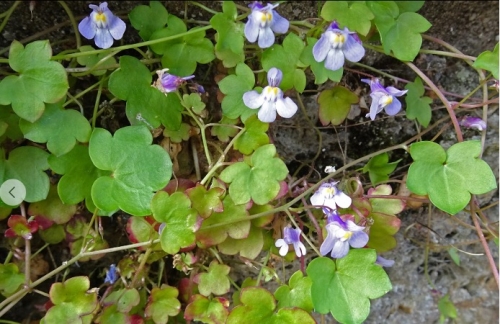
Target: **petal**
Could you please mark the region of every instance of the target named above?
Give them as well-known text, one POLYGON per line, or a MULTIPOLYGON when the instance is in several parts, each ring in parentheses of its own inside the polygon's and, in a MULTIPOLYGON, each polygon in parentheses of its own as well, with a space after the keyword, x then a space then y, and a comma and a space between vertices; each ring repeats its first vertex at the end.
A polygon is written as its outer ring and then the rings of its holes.
POLYGON ((288 245, 285 241, 284 239, 277 239, 275 243, 275 246, 278 247, 282 247, 284 245, 288 245))
POLYGON ((324 32, 316 44, 313 47, 313 54, 314 58, 317 62, 321 62, 324 61, 331 47, 327 36, 324 32))
POLYGON ((363 46, 358 42, 357 42, 353 36, 349 35, 348 35, 345 43, 343 47, 343 51, 346 59, 352 62, 357 62, 361 60, 365 54, 365 50, 363 46))
POLYGON ((274 67, 270 69, 267 74, 267 79, 270 86, 274 87, 278 87, 281 82, 283 75, 282 71, 279 69, 274 67))
POLYGON ((97 28, 95 37, 94 38, 95 43, 97 47, 104 49, 110 48, 112 46, 113 42, 113 38, 107 29, 101 29, 97 28))
POLYGON ((362 226, 359 226, 352 221, 351 220, 347 220, 346 222, 346 226, 349 231, 354 232, 359 232, 364 230, 366 228, 362 226))
POLYGON ((349 244, 354 248, 360 248, 364 247, 367 243, 369 239, 369 238, 368 234, 363 231, 359 231, 357 232, 353 232, 353 234, 349 240, 349 244))
POLYGON ((332 249, 336 240, 335 239, 333 235, 332 235, 328 232, 326 239, 325 239, 320 247, 320 251, 321 255, 325 255, 329 253, 332 249))
POLYGON ((246 106, 252 109, 256 109, 261 107, 263 105, 264 101, 264 96, 263 94, 259 94, 257 91, 253 90, 248 92, 244 93, 243 97, 243 101, 246 106))
POLYGON ((393 97, 393 102, 385 107, 385 111, 388 115, 392 116, 397 114, 401 109, 401 103, 397 98, 393 97))
POLYGON ((343 67, 344 63, 344 55, 341 49, 332 49, 328 52, 325 63, 325 68, 335 71, 343 67))
POLYGON ((395 261, 393 260, 386 259, 378 255, 375 263, 383 267, 392 267, 394 265, 395 261))
POLYGON ((371 94, 372 98, 372 101, 369 114, 371 120, 375 120, 376 115, 382 110, 382 107, 380 107, 379 102, 380 97, 376 97, 371 94))
POLYGON ((391 86, 385 88, 388 93, 394 96, 398 96, 398 97, 403 95, 407 93, 409 91, 407 90, 400 90, 391 86))
POLYGON ((120 18, 113 15, 110 24, 108 25, 109 31, 112 37, 116 40, 118 40, 122 38, 124 33, 126 29, 126 25, 124 21, 120 19, 120 18))
POLYGON ((273 20, 272 18, 271 27, 271 28, 273 32, 282 34, 287 32, 289 28, 289 21, 278 14, 276 11, 272 10, 273 20))
POLYGON ((328 207, 333 210, 336 210, 337 208, 337 207, 336 203, 335 198, 331 198, 329 199, 325 198, 324 201, 323 205, 328 207))
POLYGON ((337 240, 334 245, 331 252, 331 257, 334 258, 342 258, 347 255, 347 254, 349 250, 349 244, 347 241, 343 242, 339 240, 337 240))
POLYGON ((79 23, 78 28, 79 31, 81 35, 87 39, 91 39, 95 37, 96 32, 97 28, 95 24, 93 24, 90 18, 91 17, 86 17, 79 23))
POLYGON ((284 99, 278 99, 276 103, 276 105, 277 113, 282 117, 286 118, 290 118, 296 113, 298 108, 296 104, 289 98, 288 97, 284 99))
POLYGON ((275 40, 275 38, 274 34, 271 29, 272 28, 266 27, 268 28, 261 28, 259 31, 258 42, 258 46, 261 48, 267 48, 273 45, 275 40))
POLYGON ((335 196, 335 201, 338 206, 342 208, 347 208, 351 205, 352 201, 351 197, 350 197, 343 192, 339 190, 335 196))
POLYGON ((258 113, 258 117, 262 122, 266 122, 269 123, 275 121, 276 117, 276 110, 275 103, 270 102, 265 100, 261 108, 258 113))
POLYGON ((278 239, 275 244, 277 248, 278 246, 278 241, 280 245, 279 255, 280 254, 282 256, 286 256, 286 255, 288 252, 289 248, 288 244, 286 244, 284 240, 280 239, 278 239))
POLYGON ((315 192, 310 198, 311 205, 316 206, 323 206, 325 198, 324 197, 320 190, 319 190, 315 192))
POLYGON ((245 26, 244 32, 245 36, 249 42, 253 43, 256 41, 259 34, 259 23, 256 19, 254 11, 248 16, 248 20, 245 26))
POLYGON ((298 258, 306 254, 306 249, 303 243, 301 242, 297 242, 293 244, 295 252, 298 258))

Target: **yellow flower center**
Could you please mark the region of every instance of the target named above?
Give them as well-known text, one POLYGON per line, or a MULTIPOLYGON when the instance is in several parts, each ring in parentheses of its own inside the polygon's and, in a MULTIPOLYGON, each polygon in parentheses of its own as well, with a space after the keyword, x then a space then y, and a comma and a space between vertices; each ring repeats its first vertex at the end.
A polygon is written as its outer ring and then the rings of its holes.
POLYGON ((334 32, 331 41, 334 45, 338 45, 342 46, 345 42, 346 40, 344 34, 338 32, 334 32))
POLYGON ((387 95, 383 97, 382 98, 381 102, 383 106, 384 107, 392 103, 393 101, 393 97, 389 95, 387 95))
POLYGON ((350 239, 352 237, 353 233, 350 231, 346 231, 343 236, 342 235, 341 241, 345 241, 350 239))
POLYGON ((323 192, 325 197, 327 197, 329 199, 333 198, 335 196, 336 192, 336 188, 332 186, 333 187, 329 187, 325 188, 323 192))
POLYGON ((106 22, 106 15, 104 13, 100 12, 96 14, 95 18, 97 22, 102 22, 104 25, 106 22))

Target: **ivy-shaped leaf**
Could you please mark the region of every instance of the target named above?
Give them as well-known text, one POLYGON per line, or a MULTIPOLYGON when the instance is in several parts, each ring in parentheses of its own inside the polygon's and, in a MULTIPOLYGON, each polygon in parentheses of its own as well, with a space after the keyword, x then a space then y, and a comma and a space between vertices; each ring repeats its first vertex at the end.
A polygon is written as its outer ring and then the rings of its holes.
POLYGON ((224 143, 225 143, 229 142, 230 138, 235 136, 238 132, 238 129, 235 127, 225 126, 228 125, 235 125, 238 123, 238 119, 233 119, 226 117, 228 116, 223 115, 221 120, 218 125, 213 126, 211 130, 211 135, 213 136, 217 136, 218 140, 224 143))
POLYGON ((389 174, 393 172, 397 166, 397 165, 402 159, 389 163, 389 157, 387 153, 382 153, 371 158, 365 166, 364 166, 362 170, 364 173, 368 172, 372 185, 376 185, 381 182, 387 181, 389 178, 389 174))
POLYGON ((398 7, 400 12, 400 13, 409 12, 416 12, 421 9, 425 2, 426 1, 394 1, 398 7))
POLYGON ((10 152, 7 161, 5 158, 3 150, 0 150, 0 177, 1 183, 8 179, 16 179, 22 182, 26 188, 26 194, 25 201, 30 202, 30 203, 43 200, 47 197, 49 190, 49 178, 45 172, 49 167, 47 160, 49 155, 48 153, 36 147, 30 146, 23 146, 17 148, 10 152))
POLYGON ((198 274, 194 280, 198 285, 199 292, 203 295, 208 297, 212 294, 217 295, 223 295, 229 292, 230 288, 230 282, 228 276, 230 271, 230 267, 224 264, 220 264, 215 260, 210 263, 209 267, 208 272, 198 274))
POLYGON ((20 273, 17 265, 12 263, 5 264, 0 264, 0 292, 4 297, 8 297, 16 292, 20 286, 20 285, 24 283, 25 279, 24 273, 20 273))
POLYGON ((312 281, 311 292, 313 305, 316 312, 323 314, 330 312, 336 320, 342 323, 362 323, 367 317, 370 310, 370 299, 378 298, 382 296, 393 288, 386 273, 383 268, 375 264, 376 256, 375 250, 369 249, 351 249, 346 257, 333 261, 332 259, 324 257, 317 258, 310 262, 306 270, 308 275, 312 281))
POLYGON ((428 195, 432 203, 441 210, 451 214, 456 214, 468 204, 471 198, 471 194, 483 194, 497 188, 495 177, 489 165, 479 158, 481 150, 481 145, 479 141, 469 141, 453 144, 446 153, 438 143, 423 141, 410 145, 410 153, 414 161, 411 165, 408 172, 407 186, 414 193, 420 195, 428 195))
POLYGON ((397 59, 404 61, 413 61, 421 47, 422 43, 422 38, 420 34, 426 32, 432 25, 423 17, 417 13, 409 12, 405 12, 400 15, 394 25, 387 31, 385 40, 383 43, 384 50, 388 55, 391 50, 397 59))
POLYGON ((280 181, 284 180, 288 173, 288 169, 282 160, 276 157, 276 147, 272 144, 268 144, 257 148, 251 157, 250 162, 238 162, 230 166, 223 171, 220 176, 221 180, 227 183, 231 183, 229 189, 229 193, 235 204, 244 204, 248 202, 252 199, 257 204, 262 205, 266 204, 275 198, 280 190, 280 181))
POLYGON ((325 68, 324 62, 318 62, 314 59, 313 52, 313 48, 316 43, 319 39, 307 37, 307 43, 308 45, 304 48, 300 57, 300 61, 304 63, 305 65, 310 67, 315 77, 315 84, 319 85, 325 83, 329 79, 338 83, 341 79, 343 74, 343 68, 333 71, 325 68))
POLYGON ((301 69, 297 69, 299 58, 304 48, 304 44, 300 37, 293 33, 289 33, 283 41, 283 45, 276 44, 264 51, 262 55, 262 66, 267 71, 274 67, 279 69, 283 72, 283 77, 279 87, 284 91, 292 88, 293 86, 300 93, 304 91, 306 83, 306 79, 304 71, 301 69))
MULTIPOLYGON (((158 232, 152 224, 156 224, 156 222, 153 218, 149 216, 145 217, 138 217, 132 216, 127 221, 126 230, 130 241, 133 243, 146 242, 158 239, 159 237, 158 232)), ((157 243, 159 244, 154 244, 149 247, 154 251, 162 250, 161 243, 157 243)), ((144 247, 137 249, 141 250, 145 248, 144 247)))
POLYGON ((166 324, 170 316, 176 316, 180 311, 181 306, 179 301, 177 297, 179 293, 176 288, 164 284, 160 288, 154 287, 151 292, 148 303, 145 310, 145 315, 153 320, 155 324, 166 324))
POLYGON ((255 78, 251 69, 243 63, 239 63, 236 67, 235 74, 230 75, 221 80, 218 84, 220 90, 225 96, 222 101, 221 105, 224 116, 227 116, 228 118, 235 119, 241 116, 241 119, 244 120, 255 113, 255 110, 248 108, 243 101, 243 94, 253 89, 255 82, 255 78))
POLYGON ((389 31, 392 26, 396 23, 396 19, 399 15, 399 9, 397 5, 394 1, 367 1, 366 3, 367 7, 371 10, 374 15, 374 22, 379 32, 380 37, 383 43, 384 42, 386 33, 389 31))
POLYGON ((246 155, 250 155, 254 150, 261 146, 269 143, 269 138, 267 134, 267 131, 269 127, 269 123, 262 122, 258 119, 256 115, 251 116, 243 122, 245 126, 245 132, 239 137, 235 140, 234 144, 234 148, 238 150, 242 153, 246 155))
POLYGON ((201 115, 206 106, 206 105, 202 100, 200 94, 196 93, 193 93, 189 94, 185 94, 183 95, 183 99, 181 103, 184 107, 192 109, 196 114, 201 115))
POLYGON ((120 56, 120 69, 114 71, 111 75, 109 81, 109 91, 118 98, 127 101, 126 106, 126 114, 131 125, 144 125, 144 120, 156 129, 162 123, 167 129, 176 130, 180 127, 182 106, 179 98, 175 95, 166 96, 156 88, 151 86, 152 82, 152 77, 150 71, 136 58, 129 56, 120 56))
POLYGON ((40 322, 41 324, 58 323, 90 323, 93 316, 92 313, 98 306, 97 291, 89 292, 90 284, 89 278, 84 276, 77 276, 69 279, 62 283, 53 283, 49 293, 51 302, 54 304, 47 312, 40 322))
POLYGON ((126 313, 130 312, 132 308, 140 303, 140 296, 138 291, 134 288, 129 289, 126 288, 122 289, 116 290, 110 293, 103 301, 103 305, 107 305, 116 304, 118 312, 126 313))
POLYGON ((28 209, 28 214, 34 216, 40 216, 50 220, 58 224, 64 224, 68 222, 73 216, 77 210, 77 205, 64 204, 60 199, 55 185, 51 185, 47 198, 41 201, 36 202, 31 204, 28 209))
POLYGON ((65 110, 62 106, 63 101, 53 104, 47 104, 43 115, 34 123, 24 120, 20 120, 20 128, 23 133, 25 138, 38 143, 47 143, 47 149, 56 156, 61 156, 71 151, 77 142, 85 143, 89 140, 91 132, 91 127, 87 119, 80 113, 74 110, 69 109, 65 110))
POLYGON ((331 89, 323 90, 318 97, 319 109, 319 116, 321 123, 325 126, 331 123, 334 125, 340 125, 347 117, 351 108, 351 105, 357 103, 359 100, 358 96, 346 88, 338 85, 331 89))
POLYGON ((8 138, 14 141, 21 139, 24 137, 19 127, 20 117, 12 111, 11 106, 0 106, 0 142, 4 142, 4 138, 8 138))
POLYGON ((315 323, 314 319, 304 310, 297 308, 281 308, 275 314, 276 302, 270 292, 263 288, 257 287, 249 287, 241 290, 240 297, 241 305, 235 307, 229 315, 227 320, 227 324, 249 324, 253 323, 270 324, 279 324, 283 323, 292 324, 311 324, 315 323))
POLYGON ((4 78, 0 83, 0 105, 7 105, 12 104, 13 111, 22 118, 34 123, 42 114, 45 108, 45 103, 54 103, 60 100, 66 93, 69 87, 66 72, 64 68, 60 63, 50 60, 52 55, 52 50, 48 41, 36 41, 29 44, 25 47, 19 42, 15 40, 10 46, 9 59, 9 65, 15 71, 20 73, 20 76, 11 75, 4 78))
POLYGON ((135 29, 139 31, 139 35, 144 41, 148 41, 153 33, 158 30, 164 27, 168 20, 168 12, 166 8, 158 1, 150 1, 150 6, 143 5, 139 5, 134 8, 129 14, 131 24, 135 29))
POLYGON ((244 26, 241 22, 236 21, 237 15, 236 5, 231 1, 223 1, 222 6, 223 12, 215 14, 210 20, 211 26, 217 31, 217 35, 215 49, 215 56, 222 61, 224 67, 228 68, 233 67, 240 63, 244 63, 244 53, 243 49, 244 43, 244 34, 243 32, 244 26))
POLYGON ((223 201, 223 212, 213 212, 211 216, 203 221, 201 228, 196 233, 196 237, 199 246, 206 248, 223 242, 228 236, 235 239, 242 239, 248 236, 250 229, 250 220, 245 220, 245 218, 249 216, 245 205, 235 205, 235 204, 228 194, 223 201), (223 225, 218 225, 222 223, 223 225))
POLYGON ((226 299, 219 297, 209 299, 202 295, 197 294, 192 297, 191 302, 187 306, 184 313, 184 318, 187 320, 191 320, 200 321, 204 323, 213 324, 220 324, 225 323, 229 312, 227 308, 229 307, 229 303, 226 299))
POLYGON ((189 140, 191 127, 189 124, 183 123, 182 123, 179 128, 179 129, 175 130, 171 130, 167 128, 164 130, 163 135, 170 138, 171 142, 176 143, 182 143, 180 142, 185 141, 189 140))
POLYGON ((186 190, 186 193, 189 197, 192 203, 192 207, 197 211, 202 218, 207 218, 214 212, 223 212, 223 204, 220 197, 224 194, 224 190, 221 188, 212 188, 207 191, 205 187, 197 183, 196 187, 186 190))
POLYGON ((274 295, 278 302, 278 308, 291 307, 297 307, 311 313, 313 306, 311 296, 311 291, 312 281, 310 277, 303 277, 302 271, 298 270, 292 275, 289 280, 289 285, 282 285, 275 291, 274 295))
MULTIPOLYGON (((103 75, 109 70, 113 69, 116 64, 116 60, 113 56, 109 57, 111 50, 107 51, 96 54, 90 54, 86 56, 81 56, 77 57, 77 62, 81 65, 85 66, 91 71, 90 73, 95 76, 99 76, 103 75), (107 58, 102 62, 96 67, 96 66, 103 58, 107 58), (99 68, 94 70, 94 67, 99 68)), ((78 51, 83 52, 94 51, 95 49, 89 45, 79 46, 78 51)))
POLYGON ((172 171, 172 163, 167 152, 157 145, 152 145, 152 135, 145 126, 129 126, 119 129, 113 136, 106 130, 98 128, 94 129, 89 144, 89 154, 92 161, 97 168, 113 172, 110 176, 101 176, 94 183, 91 191, 92 199, 96 206, 104 211, 115 211, 119 209, 136 216, 151 215, 150 204, 155 192, 166 186, 171 177, 172 171))
POLYGON ((196 221, 196 211, 191 208, 191 202, 187 196, 181 192, 176 192, 169 196, 165 191, 160 191, 153 197, 152 205, 153 217, 159 222, 166 223, 160 235, 162 249, 169 254, 176 254, 181 249, 193 245, 195 241, 195 236, 194 232, 198 229, 199 225, 196 221))
POLYGON ((432 102, 432 98, 425 96, 423 96, 425 91, 422 81, 418 76, 413 83, 408 83, 405 87, 408 91, 405 99, 407 108, 406 109, 406 114, 408 119, 412 120, 417 119, 420 124, 424 127, 426 127, 429 125, 432 115, 432 111, 430 105, 432 102))
POLYGON ((499 43, 497 43, 493 51, 485 51, 480 54, 476 60, 473 65, 476 68, 480 68, 488 71, 492 73, 493 77, 498 80, 499 78, 499 43))
POLYGON ((342 27, 344 26, 348 27, 350 31, 355 31, 362 35, 367 35, 371 27, 371 21, 374 17, 374 16, 370 9, 366 6, 365 2, 353 2, 349 5, 347 1, 326 1, 320 13, 322 18, 328 21, 336 20, 342 27))

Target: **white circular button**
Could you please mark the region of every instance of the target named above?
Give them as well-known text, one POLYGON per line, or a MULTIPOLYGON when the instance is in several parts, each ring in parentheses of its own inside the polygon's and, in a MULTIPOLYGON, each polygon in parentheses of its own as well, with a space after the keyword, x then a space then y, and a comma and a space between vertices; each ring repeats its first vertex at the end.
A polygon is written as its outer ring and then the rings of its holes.
POLYGON ((10 206, 18 206, 25 199, 26 195, 26 189, 22 182, 16 179, 9 179, 4 182, 0 187, 0 199, 6 204, 10 206))

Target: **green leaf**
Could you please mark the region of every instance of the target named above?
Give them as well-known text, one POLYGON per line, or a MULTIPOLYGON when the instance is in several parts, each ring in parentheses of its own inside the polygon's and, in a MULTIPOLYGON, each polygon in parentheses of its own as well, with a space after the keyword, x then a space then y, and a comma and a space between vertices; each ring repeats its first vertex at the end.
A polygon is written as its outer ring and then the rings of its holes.
POLYGON ((244 121, 245 127, 245 131, 234 143, 234 148, 240 151, 242 154, 249 155, 256 149, 261 146, 269 143, 269 138, 267 134, 267 131, 269 127, 269 123, 261 122, 255 114, 244 121))
POLYGON ((189 197, 192 203, 192 207, 197 211, 202 218, 207 218, 214 212, 223 212, 223 204, 221 198, 225 191, 221 188, 214 187, 207 191, 205 187, 200 184, 197 184, 196 187, 186 190, 186 193, 189 197))
POLYGON ((299 58, 304 48, 304 43, 299 37, 293 33, 289 33, 283 41, 283 45, 276 44, 264 51, 262 55, 262 67, 267 71, 274 67, 279 69, 283 72, 283 77, 279 87, 284 91, 290 89, 293 87, 300 93, 304 91, 305 85, 305 72, 301 69, 296 69, 299 62, 299 58))
POLYGON ((229 189, 229 194, 236 204, 244 204, 248 202, 252 199, 257 204, 262 205, 266 204, 275 198, 279 192, 280 188, 279 181, 283 181, 288 173, 287 168, 283 161, 275 156, 276 152, 276 147, 272 144, 267 144, 256 149, 252 156, 249 164, 246 162, 238 162, 225 169, 220 175, 220 179, 227 183, 231 183, 229 189))
POLYGON ((418 76, 413 83, 408 83, 405 87, 408 91, 405 99, 407 107, 406 112, 408 119, 412 120, 417 119, 420 124, 424 127, 426 127, 429 125, 432 115, 432 111, 430 105, 432 103, 432 99, 426 96, 423 96, 425 91, 422 81, 418 76))
POLYGON ((235 136, 238 132, 238 130, 236 127, 224 126, 227 125, 235 125, 238 123, 238 119, 233 119, 226 117, 228 116, 223 115, 221 120, 218 125, 213 126, 211 130, 211 135, 213 136, 217 136, 218 140, 225 143, 229 142, 230 138, 235 136))
MULTIPOLYGON (((111 50, 106 51, 96 54, 90 54, 86 56, 81 56, 77 57, 77 62, 82 65, 88 68, 92 75, 96 76, 100 76, 105 74, 108 70, 112 70, 116 64, 116 60, 113 56, 109 57, 111 50), (99 62, 105 58, 107 58, 100 63, 99 62)), ((78 48, 79 51, 82 52, 94 51, 95 49, 89 45, 85 45, 78 48)))
POLYGON ((399 10, 401 13, 408 12, 416 12, 424 5, 425 1, 395 1, 395 2, 399 8, 399 10))
POLYGON ((129 17, 131 25, 137 30, 139 30, 139 34, 141 38, 145 41, 149 40, 153 32, 157 31, 165 26, 168 20, 168 12, 166 8, 158 1, 150 1, 150 6, 142 5, 138 5, 129 13, 129 17))
POLYGON ((452 247, 453 248, 448 249, 448 254, 449 252, 450 257, 457 266, 460 266, 460 257, 458 253, 456 248, 452 247))
POLYGON ((408 172, 407 187, 414 193, 418 195, 428 195, 432 203, 441 210, 451 214, 456 214, 468 204, 472 194, 483 194, 497 188, 496 179, 489 165, 484 161, 480 159, 481 145, 479 141, 468 141, 455 144, 445 153, 441 146, 433 142, 424 141, 410 145, 410 153, 414 161, 410 167, 408 172))
POLYGON ((351 105, 357 103, 359 100, 358 96, 344 87, 337 85, 331 89, 323 90, 318 97, 319 109, 319 116, 321 123, 325 126, 331 123, 334 125, 340 125, 346 118, 351 108, 351 105))
POLYGON ((62 106, 62 101, 55 104, 47 104, 44 113, 36 122, 32 123, 25 120, 21 120, 19 125, 21 130, 24 134, 25 138, 38 143, 47 143, 47 149, 56 156, 61 156, 71 151, 77 142, 87 143, 90 137, 91 131, 91 127, 87 119, 80 113, 74 110, 65 110, 62 106))
POLYGON ((443 319, 449 318, 456 319, 457 317, 457 311, 453 303, 449 299, 450 296, 448 294, 439 299, 438 303, 438 307, 439 311, 441 314, 441 318, 445 318, 443 319))
POLYGON ((227 320, 227 324, 250 324, 254 323, 269 324, 279 324, 283 323, 292 324, 311 324, 315 323, 314 319, 304 310, 297 308, 285 308, 279 309, 277 313, 275 313, 276 303, 271 293, 263 288, 257 287, 249 287, 241 290, 240 299, 242 304, 235 307, 229 315, 227 320))
POLYGON ((89 144, 89 154, 92 161, 97 168, 113 172, 110 176, 101 176, 93 184, 91 193, 92 199, 96 206, 104 211, 115 211, 119 209, 136 216, 143 216, 151 214, 150 204, 155 192, 165 187, 171 177, 172 171, 172 163, 166 151, 157 145, 152 145, 152 135, 145 126, 129 126, 119 129, 113 136, 106 130, 98 128, 94 129, 89 144))
POLYGON ((196 114, 201 115, 203 110, 205 109, 206 105, 202 100, 200 94, 196 93, 192 93, 190 94, 184 94, 183 97, 182 103, 181 103, 184 107, 192 109, 196 114))
POLYGON ((110 175, 110 171, 103 171, 96 168, 90 159, 88 146, 81 145, 77 144, 71 151, 61 156, 57 157, 53 155, 49 156, 48 161, 51 169, 56 173, 62 175, 58 183, 58 194, 64 204, 76 204, 84 200, 91 201, 91 189, 94 182, 99 176, 110 175))
POLYGON ((140 296, 138 291, 134 288, 129 289, 125 288, 123 289, 115 290, 108 295, 104 300, 103 304, 105 305, 116 304, 118 312, 126 313, 130 312, 132 308, 140 303, 140 296))
POLYGON ((262 229, 252 225, 248 234, 246 238, 237 240, 237 239, 228 238, 223 242, 218 245, 219 251, 227 255, 235 255, 240 252, 241 257, 249 259, 255 259, 259 255, 262 250, 263 244, 263 236, 262 229))
POLYGON ((316 43, 318 39, 308 37, 307 40, 308 45, 304 48, 300 57, 300 61, 310 67, 312 71, 315 76, 315 84, 323 84, 329 79, 338 83, 341 79, 343 74, 343 68, 333 71, 325 68, 324 62, 318 62, 314 59, 313 52, 313 48, 316 43))
POLYGON ((47 243, 52 244, 57 244, 63 241, 66 237, 66 233, 64 230, 64 226, 62 225, 54 224, 45 230, 41 229, 38 232, 42 240, 47 243))
POLYGON ((131 125, 144 125, 144 122, 141 118, 147 121, 152 127, 156 128, 163 124, 167 129, 176 130, 180 127, 182 107, 179 98, 175 95, 166 96, 156 88, 151 86, 152 82, 152 77, 148 69, 136 58, 129 56, 120 56, 120 68, 112 73, 109 80, 109 91, 118 98, 127 101, 126 106, 126 111, 127 117, 131 125))
POLYGON ((250 220, 244 219, 248 217, 248 213, 244 205, 235 205, 230 196, 228 194, 223 201, 223 212, 213 212, 211 216, 203 221, 201 228, 196 233, 197 245, 204 248, 222 243, 228 236, 235 239, 242 239, 248 237, 251 225, 250 220), (209 228, 215 225, 219 226, 209 228), (221 223, 225 225, 218 225, 221 223))
POLYGON ((218 59, 222 61, 224 67, 228 68, 233 67, 240 63, 244 63, 244 52, 243 48, 244 44, 244 26, 241 22, 236 21, 237 15, 236 5, 231 1, 225 1, 222 3, 223 13, 216 14, 210 19, 210 23, 217 32, 215 50, 215 54, 218 59))
POLYGON ((374 15, 374 22, 379 32, 383 44, 386 34, 396 22, 396 19, 399 15, 399 9, 397 5, 394 1, 367 1, 366 4, 370 9, 374 15))
POLYGON ((98 307, 97 291, 89 292, 90 284, 88 277, 82 276, 77 276, 69 279, 62 283, 53 283, 49 291, 50 299, 54 306, 49 309, 41 322, 46 324, 53 323, 89 323, 92 318, 92 312, 98 307))
POLYGON ((244 93, 253 89, 255 82, 255 78, 251 69, 243 63, 239 63, 236 67, 235 74, 229 75, 223 79, 218 83, 220 90, 225 96, 222 101, 221 105, 224 116, 233 119, 240 117, 240 115, 243 121, 251 115, 255 114, 255 110, 248 108, 243 101, 243 95, 244 93))
POLYGON ((185 141, 189 140, 191 127, 189 124, 183 123, 182 123, 179 128, 178 130, 171 130, 167 128, 164 130, 163 134, 165 137, 169 137, 171 142, 176 143, 182 143, 180 142, 185 141))
POLYGON ((177 298, 178 294, 178 290, 174 287, 168 286, 164 284, 161 288, 155 287, 152 289, 147 306, 145 310, 145 315, 153 320, 155 324, 165 324, 168 322, 169 316, 173 316, 177 315, 180 311, 181 304, 177 298))
POLYGON ((64 204, 60 199, 55 185, 51 185, 47 198, 41 201, 30 204, 28 211, 28 214, 34 216, 41 216, 54 222, 57 224, 64 224, 68 222, 73 216, 77 210, 77 205, 72 205, 64 204))
POLYGON ((374 15, 364 2, 353 2, 349 5, 347 1, 326 1, 321 11, 321 17, 329 22, 335 20, 343 27, 348 27, 350 31, 355 31, 362 35, 367 35, 371 27, 371 21, 374 17, 374 15))
POLYGON ((1 182, 10 179, 16 179, 22 182, 26 188, 26 196, 25 201, 30 203, 43 200, 47 197, 49 190, 49 178, 45 172, 49 167, 47 160, 49 155, 48 153, 36 147, 30 146, 23 146, 15 149, 9 153, 8 161, 5 159, 4 152, 0 150, 0 168, 1 182))
MULTIPOLYGON (((129 239, 132 243, 147 242, 153 240, 160 238, 158 232, 150 222, 150 217, 141 217, 131 216, 127 221, 126 229, 129 239)), ((151 248, 155 251, 162 250, 161 243, 152 244, 151 248)), ((143 249, 142 247, 138 249, 143 249)))
POLYGON ((187 306, 184 313, 184 318, 187 320, 193 320, 211 324, 225 323, 229 313, 227 309, 229 304, 227 300, 218 297, 209 299, 207 297, 197 294, 191 297, 191 302, 187 306))
POLYGON ((382 153, 371 158, 365 166, 364 166, 362 170, 364 173, 368 172, 372 185, 374 186, 381 182, 387 181, 389 178, 389 174, 393 172, 397 166, 397 165, 401 159, 393 162, 389 163, 389 157, 387 153, 382 153))
POLYGON ((228 276, 230 271, 230 267, 224 264, 220 264, 215 260, 210 263, 209 268, 207 273, 200 273, 195 280, 198 284, 198 288, 201 294, 208 297, 212 294, 217 295, 223 295, 229 292, 230 288, 230 282, 228 276))
POLYGON ((0 264, 0 292, 4 297, 8 297, 15 293, 19 289, 20 285, 24 283, 25 279, 24 273, 20 273, 17 265, 10 263, 5 264, 0 264))
POLYGON ((166 224, 160 235, 162 249, 169 254, 176 254, 182 248, 188 247, 194 244, 195 240, 195 232, 199 226, 196 222, 196 211, 191 208, 191 202, 187 196, 181 192, 176 192, 169 196, 165 191, 160 191, 153 197, 152 205, 153 217, 159 222, 166 224))
POLYGON ((20 73, 20 76, 10 75, 4 78, 0 83, 0 105, 7 105, 12 104, 13 111, 22 118, 34 123, 42 114, 45 108, 44 103, 54 103, 60 100, 66 93, 69 87, 66 73, 64 68, 60 63, 50 60, 52 54, 52 50, 48 41, 36 41, 29 44, 25 47, 19 41, 13 41, 10 47, 9 58, 9 65, 15 71, 20 73))
POLYGON ((291 307, 297 307, 306 311, 309 312, 313 311, 313 306, 311 296, 311 291, 312 281, 310 277, 303 277, 302 271, 298 270, 292 275, 289 280, 289 286, 285 285, 280 286, 275 292, 274 295, 278 302, 278 308, 291 307))
POLYGON ((422 38, 420 34, 425 32, 432 26, 425 18, 418 14, 411 12, 405 12, 400 15, 394 25, 387 31, 385 40, 382 45, 387 55, 391 50, 397 59, 404 61, 413 61, 421 47, 422 43, 422 38))
POLYGON ((499 78, 499 43, 497 43, 493 51, 485 51, 480 54, 474 63, 472 67, 483 69, 488 71, 492 73, 493 77, 498 80, 499 78))
POLYGON ((392 289, 389 279, 383 268, 375 264, 376 256, 375 250, 367 249, 355 249, 350 251, 346 257, 333 261, 332 259, 324 257, 317 258, 310 262, 306 270, 308 275, 312 281, 311 294, 315 311, 324 314, 330 312, 336 320, 342 323, 362 323, 367 317, 370 310, 370 299, 378 298, 382 296, 392 289))
POLYGON ((0 142, 4 142, 5 138, 8 138, 14 141, 20 140, 24 137, 19 127, 19 123, 21 118, 13 112, 10 106, 0 106, 0 142))

